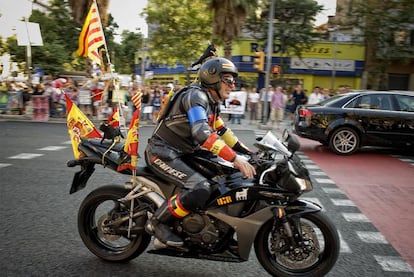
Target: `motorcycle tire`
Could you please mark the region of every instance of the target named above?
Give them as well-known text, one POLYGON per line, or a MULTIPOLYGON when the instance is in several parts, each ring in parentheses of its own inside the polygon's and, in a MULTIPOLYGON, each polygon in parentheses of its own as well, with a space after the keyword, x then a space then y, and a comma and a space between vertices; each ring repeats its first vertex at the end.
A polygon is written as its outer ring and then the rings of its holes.
MULTIPOLYGON (((284 229, 279 222, 276 222, 272 219, 265 223, 259 231, 255 240, 255 252, 259 261, 266 271, 273 276, 285 277, 290 276, 323 276, 329 272, 335 264, 339 255, 340 243, 339 237, 336 228, 326 215, 319 211, 319 212, 304 214, 300 215, 300 227, 302 230, 302 235, 305 239, 309 237, 308 244, 302 248, 297 247, 295 250, 299 249, 299 252, 289 250, 290 242, 284 236, 275 235, 279 238, 274 239, 274 234, 284 233, 284 229), (312 249, 310 255, 308 249, 312 249), (274 230, 280 230, 279 232, 274 230)), ((292 218, 287 219, 292 223, 292 218)))
MULTIPOLYGON (((125 232, 119 234, 115 228, 114 230, 104 224, 112 219, 116 219, 116 216, 129 214, 129 208, 130 202, 123 204, 117 200, 125 196, 130 191, 118 185, 108 185, 99 188, 91 192, 83 201, 78 212, 78 230, 81 238, 87 248, 96 256, 106 261, 113 262, 126 262, 135 258, 141 254, 147 247, 151 240, 151 236, 144 231, 134 233, 128 238, 125 232)), ((144 225, 147 219, 146 212, 145 215, 134 220, 134 227, 144 229, 144 225)), ((148 205, 150 202, 144 202, 145 198, 135 199, 134 206, 134 210, 138 209, 140 205, 148 205)), ((121 226, 126 230, 129 224, 128 220, 121 226)))

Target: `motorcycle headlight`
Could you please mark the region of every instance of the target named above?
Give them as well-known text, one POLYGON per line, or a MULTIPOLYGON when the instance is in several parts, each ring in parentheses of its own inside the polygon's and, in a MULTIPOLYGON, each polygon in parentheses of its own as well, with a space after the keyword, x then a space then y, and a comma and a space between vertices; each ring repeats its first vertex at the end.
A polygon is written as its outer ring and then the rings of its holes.
POLYGON ((300 190, 304 192, 309 191, 311 191, 313 188, 313 186, 310 180, 309 179, 305 179, 299 178, 296 177, 295 179, 297 183, 299 186, 300 190))

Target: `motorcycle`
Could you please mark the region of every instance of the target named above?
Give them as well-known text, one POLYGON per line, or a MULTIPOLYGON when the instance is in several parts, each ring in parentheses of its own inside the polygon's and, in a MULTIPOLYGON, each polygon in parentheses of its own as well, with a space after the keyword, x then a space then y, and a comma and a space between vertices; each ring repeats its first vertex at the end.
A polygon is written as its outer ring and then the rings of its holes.
MULTIPOLYGON (((307 169, 295 153, 300 147, 298 139, 285 130, 280 140, 270 131, 255 142, 256 152, 248 158, 250 163, 255 166, 257 174, 255 179, 245 179, 233 165, 207 151, 200 150, 185 157, 186 162, 207 177, 211 184, 213 193, 204 210, 193 212, 181 219, 177 219, 171 227, 184 241, 183 247, 170 247, 154 238, 153 247, 148 253, 186 258, 194 258, 230 262, 243 262, 248 260, 251 249, 253 246, 258 260, 265 270, 273 276, 322 276, 329 272, 335 264, 339 254, 340 242, 336 228, 317 204, 300 199, 301 195, 312 190, 313 186, 307 169)), ((145 230, 146 223, 165 200, 178 192, 180 188, 165 182, 156 175, 147 167, 138 166, 136 173, 131 176, 131 182, 127 182, 123 185, 108 185, 100 187, 91 192, 82 202, 78 212, 78 231, 83 242, 92 253, 101 259, 112 262, 125 262, 140 256, 151 243, 152 235, 145 230)), ((70 193, 74 193, 85 187, 97 163, 115 171, 121 161, 126 159, 122 143, 98 139, 83 139, 79 146, 82 157, 68 162, 69 167, 80 166, 81 170, 75 174, 70 193)), ((128 170, 120 173, 132 174, 128 170)))

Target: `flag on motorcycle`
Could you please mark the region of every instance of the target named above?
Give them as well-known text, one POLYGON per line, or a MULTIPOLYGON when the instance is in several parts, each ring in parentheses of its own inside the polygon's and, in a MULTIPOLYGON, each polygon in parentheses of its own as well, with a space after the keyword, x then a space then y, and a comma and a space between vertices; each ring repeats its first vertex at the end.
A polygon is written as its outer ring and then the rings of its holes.
POLYGON ((71 140, 74 156, 77 160, 81 155, 78 149, 78 146, 81 141, 81 138, 102 138, 102 136, 98 130, 79 108, 75 105, 67 94, 65 94, 67 110, 67 122, 68 132, 71 140))
POLYGON ((98 53, 98 48, 105 45, 105 40, 100 20, 98 8, 94 0, 85 19, 85 21, 78 40, 78 48, 76 52, 79 56, 88 57, 92 60, 98 64, 101 64, 101 59, 98 53))
POLYGON ((138 156, 139 136, 139 128, 140 110, 136 109, 131 120, 126 140, 125 142, 124 151, 128 154, 129 158, 126 162, 121 164, 118 166, 117 171, 122 171, 126 169, 129 169, 133 171, 136 169, 138 156))
POLYGON ((137 93, 132 96, 131 100, 136 108, 139 110, 141 110, 141 103, 142 93, 143 92, 139 91, 137 93))
POLYGON ((105 123, 113 127, 118 127, 120 126, 119 113, 117 107, 114 107, 112 114, 109 117, 105 123))

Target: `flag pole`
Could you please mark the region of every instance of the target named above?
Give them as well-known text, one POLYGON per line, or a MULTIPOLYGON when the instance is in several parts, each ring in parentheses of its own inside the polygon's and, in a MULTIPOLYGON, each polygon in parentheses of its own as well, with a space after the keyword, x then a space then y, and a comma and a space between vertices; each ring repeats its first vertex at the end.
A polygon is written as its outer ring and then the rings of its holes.
MULTIPOLYGON (((111 79, 110 79, 114 87, 115 87, 115 79, 113 75, 114 72, 112 70, 110 55, 108 49, 106 40, 99 11, 99 8, 97 4, 96 0, 93 0, 97 8, 97 14, 99 21, 101 27, 104 45, 107 62, 109 65, 109 71, 111 79)), ((121 131, 124 127, 126 130, 126 120, 124 116, 122 107, 120 102, 118 102, 118 109, 119 117, 124 119, 119 122, 124 126, 120 126, 121 128, 120 127, 121 131)))

